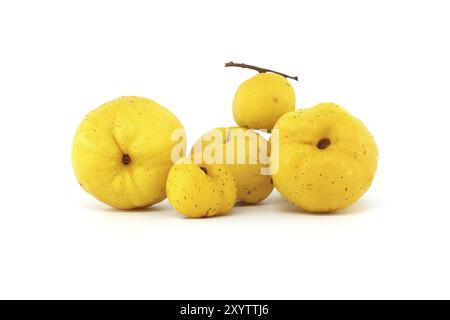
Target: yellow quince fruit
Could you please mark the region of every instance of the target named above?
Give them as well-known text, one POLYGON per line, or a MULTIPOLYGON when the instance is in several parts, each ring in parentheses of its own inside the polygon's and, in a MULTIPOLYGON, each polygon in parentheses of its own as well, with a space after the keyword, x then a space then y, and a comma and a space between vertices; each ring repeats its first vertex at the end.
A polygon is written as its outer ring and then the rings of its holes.
POLYGON ((374 138, 363 123, 337 104, 331 103, 321 103, 311 108, 288 113, 279 119, 275 126, 271 141, 272 147, 272 161, 277 163, 278 170, 272 174, 276 189, 290 202, 307 211, 314 212, 331 212, 345 208, 357 201, 369 188, 373 180, 377 168, 378 154, 378 149, 374 138), (279 148, 279 152, 273 151, 279 148))
POLYGON ((108 102, 91 112, 84 118, 77 131, 73 142, 72 153, 72 162, 76 177, 83 189, 101 201, 115 208, 122 209, 129 209, 146 207, 161 201, 166 197, 166 181, 169 170, 173 163, 172 151, 179 149, 180 156, 184 156, 185 142, 185 134, 182 124, 171 112, 154 101, 141 97, 125 96, 108 102))
POLYGON ((170 170, 167 180, 167 191, 168 199, 172 206, 183 215, 192 218, 199 218, 215 216, 224 214, 231 210, 236 201, 237 195, 237 188, 235 179, 230 170, 224 165, 200 163, 195 163, 192 158, 187 157, 179 160, 170 170))
POLYGON ((273 73, 268 72, 266 73, 260 73, 243 82, 236 91, 233 102, 233 114, 235 122, 241 127, 253 129, 272 129, 279 118, 286 113, 295 110, 295 93, 293 88, 289 81, 283 76, 273 73))
POLYGON ((236 127, 223 127, 211 130, 203 135, 192 147, 191 153, 201 157, 203 161, 210 163, 225 164, 235 177, 238 190, 237 198, 247 203, 254 204, 263 200, 269 196, 273 189, 273 184, 269 168, 269 146, 267 141, 264 137, 252 130, 236 127))

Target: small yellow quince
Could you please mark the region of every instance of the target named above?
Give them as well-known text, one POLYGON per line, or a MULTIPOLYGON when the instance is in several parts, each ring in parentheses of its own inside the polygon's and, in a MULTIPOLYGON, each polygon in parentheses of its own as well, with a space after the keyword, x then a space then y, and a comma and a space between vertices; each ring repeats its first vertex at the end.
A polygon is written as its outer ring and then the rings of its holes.
POLYGON ((170 170, 167 181, 167 194, 169 201, 174 208, 185 216, 192 218, 198 218, 209 217, 223 214, 231 210, 236 201, 237 195, 237 189, 236 182, 231 172, 225 165, 196 163, 191 158, 187 157, 179 160, 170 170))
POLYGON ((295 109, 295 92, 289 81, 283 76, 273 73, 268 72, 266 73, 260 73, 247 80, 240 85, 235 94, 233 102, 233 114, 235 122, 241 127, 255 129, 272 129, 276 122, 282 115, 295 109))

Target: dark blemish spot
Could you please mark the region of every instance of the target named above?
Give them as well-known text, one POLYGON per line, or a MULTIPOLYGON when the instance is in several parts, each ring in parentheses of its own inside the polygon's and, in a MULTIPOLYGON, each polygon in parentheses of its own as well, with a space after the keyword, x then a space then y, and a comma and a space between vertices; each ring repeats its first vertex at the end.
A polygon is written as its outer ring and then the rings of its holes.
POLYGON ((129 155, 128 154, 124 154, 122 158, 122 163, 125 165, 127 165, 131 163, 131 159, 129 155))
POLYGON ((316 146, 318 149, 323 150, 327 148, 331 143, 330 139, 326 138, 324 138, 322 139, 318 142, 316 146))
POLYGON ((206 168, 202 167, 199 168, 207 175, 208 173, 206 168))
POLYGON ((274 96, 273 101, 276 103, 278 103, 278 99, 275 97, 274 96))

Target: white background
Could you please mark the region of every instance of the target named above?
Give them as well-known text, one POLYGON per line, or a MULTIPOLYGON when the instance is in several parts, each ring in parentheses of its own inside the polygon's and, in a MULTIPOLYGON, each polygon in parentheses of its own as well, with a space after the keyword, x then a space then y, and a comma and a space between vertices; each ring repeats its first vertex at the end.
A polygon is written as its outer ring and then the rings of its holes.
POLYGON ((0 298, 183 298, 187 299, 244 298, 450 298, 449 122, 450 108, 450 9, 447 1, 86 1, 19 1, 0 1, 0 170, 0 298), (238 205, 229 216, 199 220, 184 219, 166 201, 147 210, 120 213, 105 206, 80 189, 72 172, 70 152, 74 132, 84 115, 101 104, 122 95, 141 95, 155 100, 173 111, 186 127, 190 144, 202 133, 214 127, 232 125, 231 100, 238 85, 255 73, 248 70, 223 68, 224 61, 251 63, 300 76, 295 86, 298 109, 324 101, 336 101, 365 122, 375 136, 380 150, 379 170, 372 188, 359 202, 341 214, 315 215, 299 212, 276 193, 258 207, 238 205))

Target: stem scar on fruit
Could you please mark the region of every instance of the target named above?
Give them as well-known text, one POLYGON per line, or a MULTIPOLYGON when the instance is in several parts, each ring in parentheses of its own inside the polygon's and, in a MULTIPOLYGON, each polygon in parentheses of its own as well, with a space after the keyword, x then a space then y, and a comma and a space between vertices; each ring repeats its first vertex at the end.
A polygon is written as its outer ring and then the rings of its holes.
POLYGON ((243 63, 235 63, 231 61, 232 62, 225 63, 225 67, 237 67, 255 70, 259 72, 260 73, 266 73, 268 72, 280 75, 286 78, 292 79, 296 81, 298 81, 298 76, 290 76, 286 74, 276 71, 251 65, 243 63))
POLYGON ((317 148, 322 150, 327 148, 331 143, 330 139, 326 138, 324 138, 319 141, 318 142, 316 146, 317 146, 317 148))
POLYGON ((128 154, 124 154, 122 158, 122 161, 124 165, 127 165, 131 163, 131 159, 129 155, 128 154))

